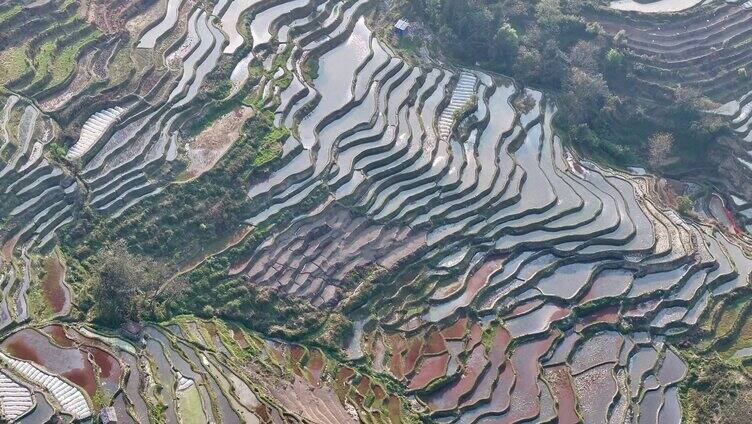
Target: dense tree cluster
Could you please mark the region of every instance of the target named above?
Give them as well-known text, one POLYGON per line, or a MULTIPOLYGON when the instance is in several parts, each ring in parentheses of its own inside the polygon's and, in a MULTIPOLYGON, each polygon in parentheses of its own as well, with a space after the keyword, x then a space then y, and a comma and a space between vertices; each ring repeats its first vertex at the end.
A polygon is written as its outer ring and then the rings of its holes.
POLYGON ((573 143, 595 155, 621 164, 639 162, 640 152, 648 152, 650 135, 660 132, 672 134, 678 140, 674 147, 681 153, 701 157, 705 148, 724 128, 721 120, 704 113, 710 103, 695 91, 677 87, 668 101, 676 106, 648 104, 634 96, 634 87, 630 82, 632 65, 624 45, 624 34, 620 33, 613 37, 607 36, 600 25, 587 17, 602 13, 602 2, 594 0, 411 0, 403 2, 403 9, 408 18, 421 22, 440 39, 442 48, 447 54, 460 61, 512 76, 520 82, 542 88, 555 95, 560 109, 557 124, 573 143))
POLYGON ((580 17, 582 10, 596 2, 589 0, 541 0, 534 2, 519 0, 501 0, 490 2, 482 0, 411 0, 405 5, 409 15, 424 22, 439 35, 448 52, 461 60, 476 62, 490 69, 514 75, 527 83, 560 86, 567 78, 567 62, 572 58, 573 66, 584 67, 597 74, 603 43, 596 43, 597 28, 590 28, 580 17))
POLYGON ((96 259, 96 268, 89 286, 87 295, 81 306, 89 309, 91 318, 95 321, 103 325, 115 327, 130 319, 136 321, 151 316, 153 296, 167 273, 155 263, 145 258, 140 258, 133 255, 120 243, 101 252, 96 259))

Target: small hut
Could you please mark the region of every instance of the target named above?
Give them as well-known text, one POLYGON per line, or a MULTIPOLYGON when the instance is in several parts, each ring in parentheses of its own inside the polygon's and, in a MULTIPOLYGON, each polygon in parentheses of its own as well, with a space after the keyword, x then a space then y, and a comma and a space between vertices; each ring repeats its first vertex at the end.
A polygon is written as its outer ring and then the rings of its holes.
POLYGON ((394 26, 394 30, 396 35, 400 37, 406 35, 408 30, 410 26, 409 22, 403 19, 399 19, 395 25, 394 26))

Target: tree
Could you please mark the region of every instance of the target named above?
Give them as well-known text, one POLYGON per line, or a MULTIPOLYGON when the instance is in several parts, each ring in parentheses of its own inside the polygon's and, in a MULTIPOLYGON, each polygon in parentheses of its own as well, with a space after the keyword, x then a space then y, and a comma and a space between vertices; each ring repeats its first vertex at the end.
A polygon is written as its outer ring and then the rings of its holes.
POLYGON ((528 93, 524 91, 524 95, 518 97, 514 102, 515 107, 520 113, 525 114, 529 113, 536 105, 536 100, 528 93))
POLYGON ((624 54, 614 48, 610 48, 606 54, 606 63, 608 69, 619 69, 623 66, 624 58, 624 54))
POLYGON ((502 11, 505 16, 513 20, 521 21, 527 19, 530 14, 531 10, 531 3, 527 1, 523 0, 507 0, 503 5, 502 11))
POLYGON ((425 2, 428 10, 421 11, 429 16, 432 24, 444 38, 449 38, 454 46, 455 53, 459 56, 469 60, 477 60, 488 54, 488 42, 490 38, 489 34, 493 34, 498 24, 494 16, 484 2, 477 0, 454 1, 440 0, 430 0, 425 2))
POLYGON ((692 210, 693 204, 692 199, 686 196, 680 196, 676 198, 677 207, 677 211, 682 214, 686 215, 692 210))
POLYGON ((500 59, 509 61, 514 59, 518 51, 520 42, 517 30, 508 23, 504 23, 497 32, 494 38, 497 51, 497 58, 500 59))
POLYGON ((97 274, 89 290, 94 306, 94 320, 104 325, 115 327, 128 320, 140 320, 148 310, 149 302, 159 285, 162 275, 158 272, 160 268, 153 263, 134 256, 123 245, 118 245, 101 253, 98 262, 97 274))
POLYGON ((716 109, 719 105, 706 97, 696 89, 679 86, 674 92, 673 101, 667 108, 673 133, 680 135, 684 150, 694 150, 696 154, 701 154, 712 139, 728 126, 720 115, 706 113, 706 111, 716 109))
POLYGON ((572 65, 593 73, 598 71, 598 62, 599 50, 597 46, 591 42, 580 40, 572 48, 569 57, 572 65))
POLYGON ((598 22, 592 21, 594 22, 587 22, 586 27, 586 31, 588 34, 592 34, 598 36, 604 36, 607 34, 605 30, 602 25, 598 22))
POLYGON ((551 33, 557 33, 565 17, 565 16, 561 9, 560 0, 540 0, 536 6, 536 19, 540 26, 551 33))
POLYGON ((718 106, 696 89, 688 87, 679 86, 675 89, 673 94, 672 111, 678 119, 695 119, 699 116, 704 114, 704 111, 718 106))
POLYGON ((672 150, 674 143, 674 137, 672 134, 664 132, 659 132, 650 137, 648 141, 649 147, 649 161, 653 167, 658 167, 664 162, 672 150))
POLYGON ((542 58, 540 79, 541 83, 557 88, 561 86, 562 82, 567 74, 569 69, 567 65, 568 59, 555 40, 547 40, 544 45, 541 54, 542 58))
POLYGON ((328 316, 320 335, 317 336, 317 341, 327 346, 333 347, 335 348, 345 346, 349 339, 353 338, 354 330, 352 321, 343 315, 335 312, 328 316))
POLYGON ((607 100, 611 95, 607 85, 601 74, 590 74, 580 69, 575 67, 571 71, 564 85, 564 92, 561 103, 563 115, 569 120, 570 125, 576 125, 591 122, 594 117, 603 110, 607 100))
POLYGON ((532 50, 524 46, 519 49, 514 66, 515 71, 518 77, 525 82, 533 81, 539 76, 540 72, 542 59, 540 54, 537 50, 532 50))

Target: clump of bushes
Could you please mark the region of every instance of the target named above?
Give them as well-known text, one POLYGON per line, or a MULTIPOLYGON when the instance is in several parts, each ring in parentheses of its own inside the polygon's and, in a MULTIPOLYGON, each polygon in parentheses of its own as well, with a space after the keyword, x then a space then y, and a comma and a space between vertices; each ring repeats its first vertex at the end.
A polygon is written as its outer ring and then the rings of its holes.
POLYGON ((723 360, 717 353, 700 355, 686 350, 684 358, 689 362, 689 369, 688 374, 681 384, 680 388, 684 417, 684 421, 688 423, 702 423, 717 422, 742 424, 752 422, 752 393, 749 379, 739 365, 723 360))
POLYGON ((84 311, 88 311, 91 319, 99 324, 111 327, 116 327, 129 320, 138 321, 152 316, 152 302, 156 292, 167 273, 155 262, 146 258, 139 258, 132 254, 123 246, 118 244, 101 252, 95 260, 94 271, 85 296, 80 306, 84 311))

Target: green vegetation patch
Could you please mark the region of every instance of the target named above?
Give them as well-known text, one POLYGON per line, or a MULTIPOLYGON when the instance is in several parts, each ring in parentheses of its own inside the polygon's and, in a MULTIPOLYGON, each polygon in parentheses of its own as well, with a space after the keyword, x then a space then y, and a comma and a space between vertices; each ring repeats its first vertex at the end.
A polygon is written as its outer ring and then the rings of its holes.
POLYGON ((79 20, 74 15, 65 22, 58 23, 46 30, 46 35, 40 39, 41 44, 36 47, 33 59, 34 76, 28 87, 33 87, 37 89, 56 86, 67 80, 74 71, 76 66, 76 60, 84 48, 95 42, 102 36, 102 32, 94 27, 90 26, 79 20), (56 36, 58 32, 62 33, 56 36))
POLYGON ((303 74, 306 79, 310 82, 314 81, 318 78, 319 74, 319 57, 310 57, 306 59, 306 60, 302 68, 303 74))
POLYGON ((102 248, 119 240, 124 240, 129 250, 137 254, 147 256, 176 265, 203 252, 207 241, 226 238, 241 230, 252 206, 247 196, 247 188, 254 178, 261 174, 281 152, 282 130, 275 130, 267 117, 260 115, 246 122, 241 136, 214 169, 189 182, 171 185, 159 195, 149 198, 129 210, 120 218, 112 222, 100 216, 91 215, 72 231, 67 241, 71 257, 86 258, 102 248))
MULTIPOLYGON (((240 322, 251 328, 280 337, 301 339, 325 326, 327 337, 339 341, 340 329, 347 329, 349 322, 328 321, 307 302, 291 299, 271 289, 259 287, 240 277, 229 277, 226 272, 232 264, 246 257, 266 238, 269 228, 256 228, 237 245, 204 261, 195 269, 171 281, 168 275, 173 275, 187 262, 207 255, 207 247, 221 240, 229 240, 247 227, 243 220, 264 205, 248 200, 247 188, 268 173, 281 155, 282 143, 289 134, 286 129, 274 128, 270 114, 259 114, 245 123, 240 137, 212 170, 189 182, 172 184, 161 193, 138 204, 114 221, 88 211, 75 227, 63 237, 63 251, 68 259, 71 282, 91 289, 80 307, 100 323, 111 325, 120 324, 108 310, 115 311, 115 315, 133 319, 165 320, 172 316, 195 313, 205 317, 218 316, 240 322), (149 284, 139 284, 121 273, 104 272, 102 252, 110 251, 122 243, 123 249, 112 256, 121 257, 143 271, 144 278, 134 278, 149 284), (154 296, 154 284, 165 287, 159 296, 154 296), (106 288, 111 286, 126 287, 113 293, 106 288), (107 285, 113 275, 121 282, 107 285)), ((321 202, 326 193, 322 188, 297 207, 306 210, 321 202)), ((289 222, 299 212, 287 211, 275 216, 275 222, 289 222)), ((121 269, 120 265, 108 268, 121 269)))
POLYGON ((129 75, 133 67, 133 63, 127 48, 120 48, 113 56, 108 66, 108 75, 112 85, 116 85, 126 80, 129 75))
POLYGON ((177 396, 179 412, 181 418, 181 422, 188 424, 202 424, 207 422, 207 419, 204 413, 199 391, 195 383, 188 388, 179 392, 177 396))
POLYGON ((4 23, 14 16, 18 14, 23 8, 23 4, 18 3, 5 10, 0 13, 0 25, 4 23))
POLYGON ((741 424, 752 422, 752 381, 739 363, 729 360, 723 360, 718 354, 699 354, 690 350, 680 352, 689 365, 689 372, 687 377, 680 385, 680 395, 683 412, 683 422, 695 424, 716 422, 720 423, 741 424))
POLYGON ((14 46, 0 51, 0 84, 5 85, 19 78, 26 73, 29 69, 24 46, 14 46))
POLYGON ((64 81, 74 71, 76 64, 76 59, 79 54, 85 47, 94 42, 102 35, 101 31, 97 30, 80 39, 76 43, 65 46, 55 57, 54 64, 50 69, 52 76, 49 86, 54 86, 64 81))
POLYGON ((33 317, 36 320, 43 321, 53 316, 52 308, 40 284, 35 280, 31 285, 27 297, 27 304, 29 312, 29 316, 33 317))
POLYGON ((100 409, 110 405, 112 400, 110 396, 100 387, 98 387, 94 395, 91 399, 93 405, 96 409, 100 409))
POLYGON ((286 128, 275 128, 264 136, 258 148, 258 153, 254 159, 253 164, 254 167, 262 167, 280 156, 282 152, 282 145, 289 136, 290 134, 286 128))
POLYGON ((50 40, 45 42, 39 47, 37 52, 34 57, 35 76, 31 84, 35 84, 47 75, 49 67, 52 62, 56 45, 54 40, 50 40))

